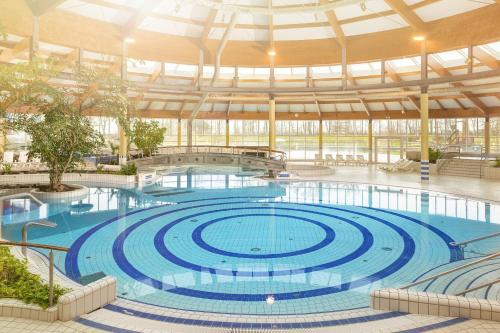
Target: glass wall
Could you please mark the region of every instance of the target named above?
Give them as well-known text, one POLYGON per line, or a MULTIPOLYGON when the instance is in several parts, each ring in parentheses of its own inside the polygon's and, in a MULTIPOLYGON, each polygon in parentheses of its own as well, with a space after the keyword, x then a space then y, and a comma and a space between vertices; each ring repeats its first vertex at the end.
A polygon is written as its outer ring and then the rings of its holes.
POLYGON ((197 119, 193 121, 193 145, 202 145, 221 146, 225 146, 225 140, 226 120, 203 120, 197 119))
MULTIPOLYGON (((398 120, 384 119, 382 120, 373 120, 373 128, 374 160, 380 163, 394 162, 405 156, 406 151, 420 150, 420 120, 416 119, 398 120)), ((323 120, 323 158, 330 153, 334 158, 338 155, 361 155, 368 160, 368 120, 323 120)), ((450 144, 458 144, 470 151, 479 152, 484 143, 484 118, 458 118, 454 119, 433 119, 429 121, 430 147, 443 147, 450 144)), ((306 121, 300 120, 283 121, 276 121, 276 148, 285 152, 289 160, 313 160, 319 152, 319 120, 306 121)), ((229 120, 230 146, 245 146, 268 147, 268 120, 229 120)), ((226 119, 213 120, 198 119, 193 122, 193 145, 225 146, 226 142, 226 119)), ((109 143, 118 144, 118 126, 116 120, 110 117, 90 117, 92 124, 105 137, 106 146, 109 150, 109 143)), ((161 127, 166 129, 163 145, 172 146, 177 145, 178 119, 150 119, 159 122, 161 127)), ((23 149, 30 144, 30 139, 24 132, 6 131, 7 150, 16 150, 23 149)), ((500 153, 500 118, 491 118, 490 124, 491 153, 500 153)), ((182 119, 181 145, 187 145, 187 119, 182 119)))
POLYGON ((267 147, 269 142, 268 122, 265 120, 230 120, 230 145, 235 146, 244 146, 267 147))
POLYGON ((330 154, 335 158, 338 155, 363 155, 365 159, 368 159, 368 120, 342 120, 338 121, 330 120, 328 121, 323 121, 323 155, 330 154))
POLYGON ((276 121, 276 149, 286 152, 288 159, 295 160, 301 160, 314 159, 314 155, 318 153, 319 149, 319 121, 298 121, 276 121))

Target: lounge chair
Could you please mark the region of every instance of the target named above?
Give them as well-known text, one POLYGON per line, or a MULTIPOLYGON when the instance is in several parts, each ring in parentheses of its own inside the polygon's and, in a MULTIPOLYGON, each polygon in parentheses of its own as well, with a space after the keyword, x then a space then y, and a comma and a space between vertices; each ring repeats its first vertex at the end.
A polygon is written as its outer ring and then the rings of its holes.
POLYGON ((356 155, 356 162, 360 165, 367 165, 368 163, 368 161, 364 159, 364 156, 362 155, 356 155))
POLYGON ((335 165, 336 161, 331 154, 327 154, 325 155, 326 159, 326 163, 327 167, 329 165, 333 165, 331 166, 335 165))
POLYGON ((357 163, 353 155, 346 155, 346 164, 349 165, 356 165, 357 163))
POLYGON ((28 161, 28 151, 24 150, 19 152, 19 156, 17 162, 14 162, 13 165, 13 170, 20 172, 25 172, 30 171, 30 164, 28 161))
POLYGON ((5 151, 3 154, 3 159, 2 164, 13 164, 14 162, 14 152, 12 151, 5 151))
POLYGON ((323 160, 321 154, 315 154, 314 165, 324 165, 324 161, 323 160))
POLYGON ((347 161, 344 159, 343 155, 341 155, 337 154, 336 157, 336 164, 340 164, 347 165, 347 161))
POLYGON ((380 166, 379 169, 390 172, 406 171, 410 171, 412 168, 413 161, 404 159, 400 159, 396 163, 385 166, 380 166))

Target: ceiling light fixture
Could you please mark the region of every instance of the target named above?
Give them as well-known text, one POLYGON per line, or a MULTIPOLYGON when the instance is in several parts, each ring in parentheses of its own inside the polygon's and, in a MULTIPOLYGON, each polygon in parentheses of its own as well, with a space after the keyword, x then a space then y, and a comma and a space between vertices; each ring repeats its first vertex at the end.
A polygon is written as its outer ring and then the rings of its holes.
POLYGON ((361 9, 364 13, 367 9, 367 8, 365 0, 362 0, 360 4, 361 9))
POLYGON ((272 57, 276 56, 277 53, 276 50, 272 49, 268 51, 268 55, 272 57))
POLYGON ((125 43, 130 44, 134 43, 137 41, 134 38, 130 37, 125 37, 124 40, 125 43))
POLYGON ((423 35, 415 35, 413 38, 414 41, 423 41, 427 38, 423 35))

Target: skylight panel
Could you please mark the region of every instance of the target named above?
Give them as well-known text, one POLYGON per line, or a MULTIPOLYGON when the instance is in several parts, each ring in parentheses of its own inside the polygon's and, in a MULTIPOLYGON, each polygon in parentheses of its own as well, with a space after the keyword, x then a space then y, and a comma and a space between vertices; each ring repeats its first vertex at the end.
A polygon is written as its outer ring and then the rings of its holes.
POLYGON ((435 2, 429 4, 429 5, 420 7, 415 10, 416 14, 425 22, 432 21, 460 14, 465 12, 474 10, 480 8, 489 4, 489 3, 480 1, 460 0, 442 0, 435 2))
POLYGON ((124 11, 116 10, 117 9, 92 4, 77 0, 70 0, 61 4, 58 9, 94 19, 107 22, 121 25, 125 24, 128 20, 130 18, 131 14, 124 11))

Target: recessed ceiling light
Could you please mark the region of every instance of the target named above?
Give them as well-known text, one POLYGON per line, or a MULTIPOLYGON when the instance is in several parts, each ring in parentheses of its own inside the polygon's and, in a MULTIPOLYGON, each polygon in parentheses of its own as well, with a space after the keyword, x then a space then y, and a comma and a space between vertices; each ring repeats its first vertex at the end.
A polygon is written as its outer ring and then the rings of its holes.
POLYGON ((129 44, 137 42, 136 41, 134 38, 130 37, 125 37, 124 40, 124 42, 129 44))
POLYGON ((426 39, 425 36, 421 35, 417 35, 413 37, 413 40, 416 41, 424 41, 426 39))
POLYGON ((277 53, 276 52, 274 49, 272 49, 268 51, 268 55, 271 56, 276 56, 277 53))

